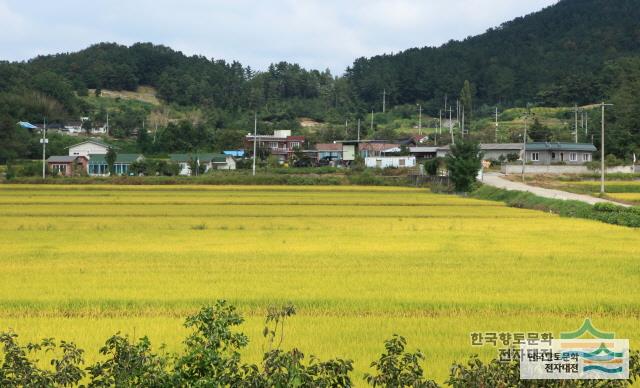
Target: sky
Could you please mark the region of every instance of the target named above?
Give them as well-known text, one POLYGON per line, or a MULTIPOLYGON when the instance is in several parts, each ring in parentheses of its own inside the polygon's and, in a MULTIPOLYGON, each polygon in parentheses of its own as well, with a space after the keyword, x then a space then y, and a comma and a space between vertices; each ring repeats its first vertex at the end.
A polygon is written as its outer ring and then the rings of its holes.
POLYGON ((413 47, 438 46, 452 39, 460 39, 481 33, 508 20, 534 12, 557 2, 552 0, 271 0, 22 0, 0 0, 0 60, 20 61, 42 54, 78 51, 92 44, 105 41, 129 45, 139 41, 165 45, 189 55, 197 54, 216 59, 236 60, 257 70, 264 70, 273 62, 286 61, 321 70, 330 69, 333 74, 340 75, 356 58, 397 52, 413 47))

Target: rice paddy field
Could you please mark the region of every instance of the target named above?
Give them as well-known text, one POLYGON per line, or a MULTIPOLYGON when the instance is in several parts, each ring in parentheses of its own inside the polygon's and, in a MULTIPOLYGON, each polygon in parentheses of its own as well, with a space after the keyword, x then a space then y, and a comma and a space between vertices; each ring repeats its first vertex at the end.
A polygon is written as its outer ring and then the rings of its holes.
MULTIPOLYGON (((640 181, 617 181, 613 180, 605 183, 606 198, 636 206, 640 206, 640 181)), ((561 189, 562 189, 574 192, 588 194, 594 196, 599 196, 600 188, 600 182, 592 181, 580 181, 576 182, 571 182, 563 183, 561 189)))
POLYGON ((192 186, 0 185, 0 330, 15 329, 23 341, 49 337, 74 341, 87 351, 86 358, 94 362, 105 339, 118 331, 137 337, 147 334, 155 345, 166 343, 169 350, 178 351, 186 332, 181 326, 186 315, 218 299, 226 299, 238 305, 246 320, 241 329, 252 339, 244 357, 256 363, 261 359, 263 321, 267 306, 293 302, 299 313, 287 323, 284 347, 299 347, 307 354, 354 359, 356 382, 383 350, 383 341, 396 332, 408 338, 409 350, 420 349, 426 354, 426 374, 442 383, 452 361, 463 361, 476 352, 486 359, 497 357, 496 347, 471 347, 470 332, 559 332, 576 330, 588 316, 600 330, 616 332, 616 338, 629 338, 634 349, 640 346, 640 230, 579 219, 562 218, 543 212, 510 208, 498 203, 430 193, 424 189, 367 187, 192 186))

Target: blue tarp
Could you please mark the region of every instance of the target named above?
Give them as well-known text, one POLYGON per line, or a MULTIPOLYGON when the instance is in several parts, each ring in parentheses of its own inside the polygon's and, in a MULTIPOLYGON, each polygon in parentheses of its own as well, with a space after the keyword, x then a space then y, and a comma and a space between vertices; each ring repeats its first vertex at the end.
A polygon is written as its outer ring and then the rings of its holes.
POLYGON ((230 150, 226 151, 223 151, 223 154, 228 155, 234 157, 243 157, 245 153, 244 150, 230 150))
POLYGON ((37 126, 34 125, 28 122, 21 121, 17 124, 24 128, 31 129, 37 129, 37 126))

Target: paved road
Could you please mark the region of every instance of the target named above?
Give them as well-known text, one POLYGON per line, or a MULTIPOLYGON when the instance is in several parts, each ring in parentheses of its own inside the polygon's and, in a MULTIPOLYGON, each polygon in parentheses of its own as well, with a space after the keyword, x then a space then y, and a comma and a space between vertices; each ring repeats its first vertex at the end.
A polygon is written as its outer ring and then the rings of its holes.
POLYGON ((505 179, 503 174, 499 173, 484 173, 482 183, 502 189, 528 192, 542 197, 554 199, 582 201, 589 204, 593 204, 603 202, 607 202, 626 207, 630 207, 628 205, 604 199, 592 197, 587 195, 577 194, 559 190, 543 188, 529 185, 519 182, 515 182, 505 179))

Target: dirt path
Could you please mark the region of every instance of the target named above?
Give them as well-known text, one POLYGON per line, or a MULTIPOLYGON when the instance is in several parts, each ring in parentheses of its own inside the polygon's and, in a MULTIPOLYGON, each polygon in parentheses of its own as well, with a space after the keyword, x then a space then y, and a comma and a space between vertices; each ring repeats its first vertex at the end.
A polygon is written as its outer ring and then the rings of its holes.
POLYGON ((528 192, 542 197, 554 199, 569 200, 574 200, 584 202, 590 204, 594 204, 604 202, 611 203, 625 207, 629 207, 629 205, 609 200, 558 190, 544 188, 533 186, 518 182, 515 182, 505 179, 503 174, 499 173, 485 173, 483 177, 482 182, 487 185, 503 189, 528 192))

